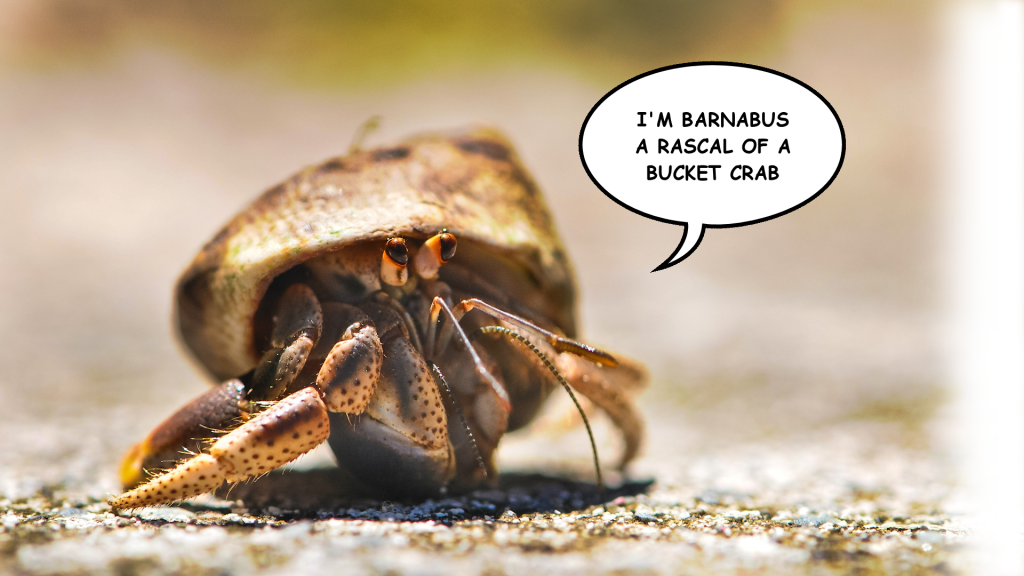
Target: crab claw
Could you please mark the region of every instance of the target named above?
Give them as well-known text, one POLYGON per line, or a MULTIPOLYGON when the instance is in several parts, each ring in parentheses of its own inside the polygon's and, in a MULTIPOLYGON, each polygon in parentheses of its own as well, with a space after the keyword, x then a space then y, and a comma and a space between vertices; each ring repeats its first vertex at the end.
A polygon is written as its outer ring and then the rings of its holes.
POLYGON ((271 471, 309 451, 328 438, 330 430, 327 410, 316 388, 309 387, 292 394, 215 442, 210 448, 209 454, 199 454, 173 469, 110 501, 113 509, 128 509, 173 502, 213 491, 225 481, 236 482, 271 471))

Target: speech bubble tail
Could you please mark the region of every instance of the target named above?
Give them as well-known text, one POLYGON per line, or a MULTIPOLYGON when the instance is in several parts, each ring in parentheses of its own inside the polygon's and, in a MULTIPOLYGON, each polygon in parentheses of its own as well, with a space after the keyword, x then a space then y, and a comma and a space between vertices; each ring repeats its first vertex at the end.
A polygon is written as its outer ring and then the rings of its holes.
POLYGON ((702 240, 705 229, 703 224, 693 223, 686 223, 682 239, 672 255, 652 271, 652 273, 669 268, 677 264, 689 256, 698 246, 702 240))

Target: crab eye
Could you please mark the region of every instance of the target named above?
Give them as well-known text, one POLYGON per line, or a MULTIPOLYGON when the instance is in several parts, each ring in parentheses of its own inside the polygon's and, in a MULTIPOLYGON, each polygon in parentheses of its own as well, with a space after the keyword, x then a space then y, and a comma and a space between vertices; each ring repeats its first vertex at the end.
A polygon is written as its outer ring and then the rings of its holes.
POLYGON ((415 266, 417 274, 423 278, 436 278, 440 266, 449 261, 455 255, 457 243, 455 236, 444 229, 438 234, 425 241, 415 258, 415 266))
POLYGON ((400 266, 406 266, 408 262, 408 249, 405 240, 402 238, 392 238, 387 241, 385 248, 385 254, 396 264, 400 266))
POLYGON ((446 232, 444 232, 438 236, 440 251, 440 255, 442 263, 445 263, 453 258, 456 252, 457 242, 454 235, 446 232))
POLYGON ((382 256, 381 269, 381 277, 384 282, 393 286, 400 286, 405 284, 408 278, 407 264, 409 259, 408 248, 403 238, 390 238, 387 242, 382 256))

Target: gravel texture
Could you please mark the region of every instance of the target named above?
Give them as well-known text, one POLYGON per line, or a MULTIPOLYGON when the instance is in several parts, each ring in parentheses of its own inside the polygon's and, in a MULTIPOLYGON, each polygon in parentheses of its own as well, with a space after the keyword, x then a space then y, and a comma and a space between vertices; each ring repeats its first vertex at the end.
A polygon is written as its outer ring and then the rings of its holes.
MULTIPOLYGON (((950 489, 948 465, 930 450, 890 441, 901 436, 891 425, 850 421, 786 440, 727 442, 683 454, 654 446, 636 467, 644 472, 603 492, 587 479, 586 454, 568 460, 573 464, 558 472, 504 473, 495 488, 423 502, 391 502, 353 495, 335 468, 298 467, 179 505, 112 514, 104 498, 116 490, 113 460, 100 443, 83 446, 64 430, 51 430, 43 450, 5 451, 0 471, 0 570, 16 574, 98 573, 103 574, 258 574, 268 573, 558 574, 700 574, 957 573, 963 569, 960 551, 970 537, 961 517, 946 512, 957 493, 950 489), (46 450, 64 451, 64 460, 47 460, 46 450)), ((708 439, 682 425, 656 420, 652 427, 660 437, 686 437, 698 445, 708 439)), ((511 439, 508 461, 537 450, 545 434, 511 439)), ((18 430, 7 425, 0 429, 8 438, 18 430)), ((577 444, 571 435, 560 444, 577 444)), ((36 438, 48 430, 37 425, 36 438)))
POLYGON ((4 507, 2 546, 5 565, 16 573, 289 573, 313 567, 312 573, 538 573, 741 573, 753 569, 777 568, 792 573, 880 573, 949 572, 949 552, 965 539, 962 530, 945 518, 931 515, 889 517, 872 506, 857 505, 841 510, 773 510, 721 504, 690 500, 683 506, 667 492, 655 491, 569 512, 513 512, 508 505, 527 510, 546 506, 525 493, 486 493, 407 506, 382 503, 372 508, 317 512, 314 519, 297 519, 308 514, 272 507, 259 511, 201 506, 142 510, 132 517, 112 515, 102 503, 78 508, 54 507, 41 514, 33 513, 46 505, 43 498, 4 507))

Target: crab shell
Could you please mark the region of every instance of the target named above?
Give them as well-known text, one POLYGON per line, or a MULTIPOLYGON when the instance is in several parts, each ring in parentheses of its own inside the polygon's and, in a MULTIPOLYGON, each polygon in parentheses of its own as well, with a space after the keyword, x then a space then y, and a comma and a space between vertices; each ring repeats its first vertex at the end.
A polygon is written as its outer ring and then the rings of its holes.
POLYGON ((305 169, 267 191, 236 216, 201 250, 177 283, 175 318, 181 338, 201 366, 218 381, 252 370, 260 358, 255 327, 259 305, 274 278, 304 261, 352 244, 395 237, 426 238, 446 227, 460 240, 456 260, 496 280, 516 300, 571 338, 575 336, 575 289, 572 271, 540 191, 503 135, 491 129, 477 129, 457 134, 416 136, 392 147, 355 152, 305 169))

